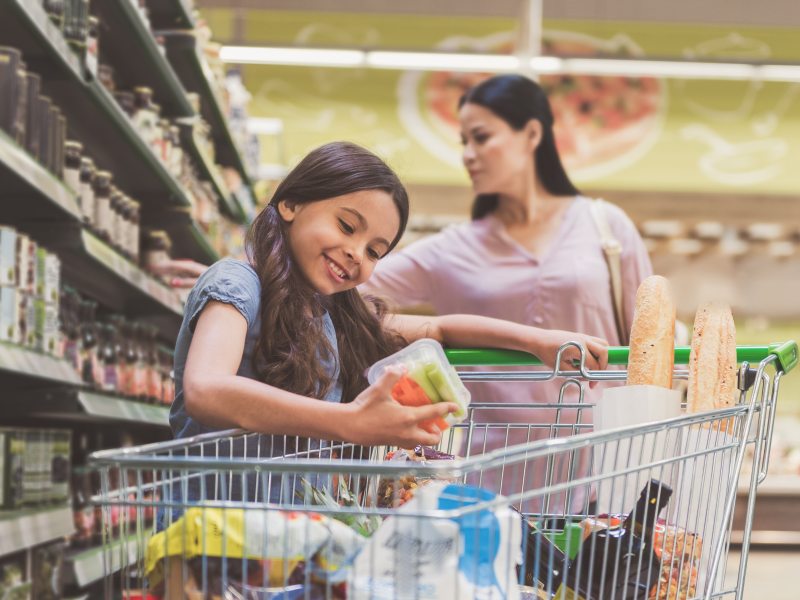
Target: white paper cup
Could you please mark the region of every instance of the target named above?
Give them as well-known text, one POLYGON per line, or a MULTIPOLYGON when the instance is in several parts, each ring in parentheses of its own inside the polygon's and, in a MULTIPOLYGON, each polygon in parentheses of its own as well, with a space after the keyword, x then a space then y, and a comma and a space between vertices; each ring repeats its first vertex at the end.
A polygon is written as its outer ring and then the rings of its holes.
MULTIPOLYGON (((671 486, 677 472, 673 462, 663 466, 638 468, 674 456, 681 448, 679 433, 676 429, 641 435, 625 435, 618 441, 612 441, 594 448, 593 473, 603 478, 597 483, 597 514, 615 514, 626 513, 632 509, 639 497, 641 491, 652 478, 671 486), (614 476, 610 474, 621 471, 631 472, 614 476)), ((654 386, 638 385, 607 388, 593 410, 595 432, 605 431, 660 421, 680 416, 681 395, 679 391, 654 386)))

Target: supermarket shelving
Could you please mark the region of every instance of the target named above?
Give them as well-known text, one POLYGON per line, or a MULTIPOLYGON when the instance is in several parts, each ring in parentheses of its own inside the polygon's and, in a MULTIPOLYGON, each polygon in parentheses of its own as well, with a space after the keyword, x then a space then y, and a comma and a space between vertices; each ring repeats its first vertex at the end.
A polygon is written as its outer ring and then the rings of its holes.
MULTIPOLYGON (((207 61, 198 48, 196 37, 192 31, 163 31, 167 52, 167 56, 187 90, 199 94, 201 98, 201 115, 210 124, 219 164, 235 168, 241 175, 246 188, 251 188, 251 181, 240 151, 229 128, 223 109, 223 103, 218 90, 214 84, 210 68, 207 61)), ((240 207, 239 219, 244 220, 247 207, 240 207)))
MULTIPOLYGON (((187 193, 162 162, 138 134, 129 118, 107 90, 96 79, 89 79, 82 64, 69 48, 60 33, 50 22, 39 3, 20 0, 6 0, 9 9, 4 11, 4 18, 0 20, 0 39, 6 44, 21 49, 28 68, 43 75, 43 89, 67 115, 70 136, 82 141, 99 167, 113 171, 116 183, 127 193, 142 203, 145 215, 157 221, 158 214, 176 206, 190 206, 190 200, 187 193)), ((170 68, 165 58, 162 65, 170 68)))
POLYGON ((100 33, 101 52, 114 67, 116 82, 129 90, 140 85, 146 85, 152 89, 155 97, 161 106, 163 114, 169 117, 192 116, 193 110, 179 79, 156 41, 142 15, 133 2, 97 2, 92 4, 92 8, 100 19, 101 28, 100 33), (136 48, 136 60, 131 60, 131 48, 136 48))
POLYGON ((4 133, 0 130, 0 180, 5 194, 14 201, 4 203, 3 212, 5 220, 12 216, 14 219, 53 218, 81 219, 80 209, 74 192, 61 181, 43 167, 4 133))
POLYGON ((74 583, 81 588, 88 586, 102 579, 104 575, 104 554, 110 562, 110 571, 115 572, 131 564, 136 560, 137 552, 137 540, 135 535, 112 542, 105 550, 102 546, 81 550, 67 552, 64 558, 65 578, 68 584, 74 583))
POLYGON ((36 239, 47 239, 47 247, 58 254, 61 260, 62 277, 83 293, 94 298, 113 311, 150 321, 162 328, 162 335, 172 338, 176 335, 182 319, 183 305, 177 293, 124 257, 110 246, 76 223, 63 223, 56 226, 46 222, 32 222, 25 225, 25 230, 36 239))
POLYGON ((75 371, 66 361, 22 347, 6 343, 0 343, 0 370, 4 375, 26 380, 28 384, 51 384, 55 383, 67 385, 81 385, 81 379, 75 371))
POLYGON ((0 515, 0 556, 17 552, 70 535, 74 530, 72 511, 69 506, 59 506, 46 508, 3 511, 0 515))
POLYGON ((203 146, 201 142, 197 137, 193 127, 189 127, 190 123, 186 122, 186 126, 181 128, 181 138, 184 150, 191 155, 202 176, 209 181, 223 204, 228 215, 235 215, 235 220, 239 222, 248 215, 243 214, 242 205, 238 204, 234 196, 229 192, 219 169, 203 146))
POLYGON ((123 422, 129 425, 133 424, 151 427, 169 427, 169 408, 164 406, 148 404, 110 394, 72 387, 58 386, 60 387, 34 389, 18 394, 15 406, 6 408, 6 412, 13 416, 44 418, 61 422, 73 421, 99 423, 123 422))
POLYGON ((190 29, 195 26, 195 21, 191 9, 187 0, 147 0, 147 4, 149 11, 150 20, 154 28, 163 29, 183 28, 190 29))

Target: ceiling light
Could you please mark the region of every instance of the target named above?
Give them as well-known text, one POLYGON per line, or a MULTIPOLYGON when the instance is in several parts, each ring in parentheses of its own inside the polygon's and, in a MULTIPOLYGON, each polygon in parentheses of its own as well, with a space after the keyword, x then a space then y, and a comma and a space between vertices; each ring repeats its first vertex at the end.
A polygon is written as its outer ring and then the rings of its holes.
POLYGON ((569 58, 564 60, 563 69, 570 73, 615 76, 625 76, 656 77, 690 79, 698 78, 705 79, 753 79, 756 74, 756 65, 733 63, 718 63, 683 61, 670 61, 623 59, 569 58))
MULTIPOLYGON (((503 54, 395 51, 323 48, 223 46, 219 55, 225 63, 325 67, 365 67, 387 69, 431 71, 459 71, 496 73, 521 71, 523 64, 519 56, 503 54)), ((722 80, 755 80, 785 82, 800 82, 800 65, 760 64, 725 62, 712 62, 653 60, 633 58, 563 58, 551 56, 536 56, 529 59, 528 67, 535 73, 544 74, 558 73, 578 75, 649 77, 722 80)))
POLYGON ((223 46, 220 52, 220 57, 223 62, 241 64, 262 64, 302 66, 345 67, 354 67, 363 65, 365 56, 364 50, 320 49, 284 47, 261 47, 223 46))
POLYGON ((508 55, 453 53, 391 52, 387 51, 369 51, 366 57, 367 66, 389 69, 461 71, 478 72, 510 72, 517 71, 520 67, 520 61, 516 56, 508 55))

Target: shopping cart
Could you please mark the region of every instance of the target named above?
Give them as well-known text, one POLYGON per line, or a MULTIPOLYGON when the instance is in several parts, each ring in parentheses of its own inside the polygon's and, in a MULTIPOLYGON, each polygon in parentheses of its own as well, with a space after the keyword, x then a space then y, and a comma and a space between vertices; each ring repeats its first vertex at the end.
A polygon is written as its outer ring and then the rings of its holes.
MULTIPOLYGON (((586 384, 613 385, 626 377, 626 370, 588 371, 579 346, 565 343, 558 358, 572 346, 581 352, 571 370, 548 370, 528 354, 495 350, 450 350, 447 356, 456 367, 485 366, 493 370, 460 370, 466 381, 520 381, 557 386, 558 395, 549 405, 483 404, 474 397, 467 421, 446 431, 438 450, 463 457, 450 459, 423 449, 403 450, 229 431, 145 446, 97 452, 90 461, 100 474, 101 492, 94 500, 102 512, 105 598, 222 598, 226 599, 355 598, 564 598, 590 600, 618 598, 742 598, 757 489, 767 474, 781 376, 798 364, 797 344, 790 342, 778 345, 738 347, 740 398, 733 407, 603 432, 591 432, 592 408, 586 384), (632 511, 640 525, 619 526, 625 515, 598 515, 600 499, 637 498, 640 490, 649 491, 653 498, 632 511), (738 492, 746 488, 745 523, 738 565, 730 564, 731 524, 738 492), (530 441, 483 452, 482 438, 518 439, 520 430, 530 441), (519 417, 496 423, 491 411, 519 411, 519 417), (550 410, 550 418, 526 423, 531 411, 550 410), (533 472, 538 479, 535 488, 525 483, 533 472), (500 496, 480 488, 493 486, 500 496), (625 526, 638 535, 624 535, 625 526)), ((627 365, 628 348, 611 348, 609 364, 627 365)), ((676 348, 676 366, 688 364, 689 348, 676 348)), ((675 379, 686 379, 687 371, 676 368, 675 379)))

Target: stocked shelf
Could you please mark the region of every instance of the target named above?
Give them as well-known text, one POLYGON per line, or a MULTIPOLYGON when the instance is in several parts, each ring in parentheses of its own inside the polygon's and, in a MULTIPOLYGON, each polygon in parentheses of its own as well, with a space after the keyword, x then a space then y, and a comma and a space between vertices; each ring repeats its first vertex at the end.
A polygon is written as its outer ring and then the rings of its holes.
POLYGON ((104 60, 115 66, 115 80, 124 87, 131 89, 137 86, 146 85, 152 89, 165 115, 173 117, 190 116, 194 112, 179 79, 152 34, 141 13, 132 1, 121 2, 96 2, 92 6, 101 22, 100 38, 104 60), (131 61, 131 49, 135 49, 136 59, 131 61))
POLYGON ((6 374, 26 379, 36 383, 49 382, 55 382, 72 385, 81 384, 81 379, 75 371, 66 361, 21 347, 5 343, 0 343, 0 369, 6 374))
POLYGON ((68 47, 60 33, 50 22, 39 3, 20 0, 8 0, 0 26, 0 38, 4 43, 20 49, 30 69, 43 75, 43 88, 67 116, 70 136, 81 141, 88 150, 98 166, 114 172, 114 182, 128 194, 140 201, 145 213, 157 220, 158 214, 176 206, 191 206, 188 194, 137 132, 129 118, 107 90, 96 80, 87 81, 83 67, 68 47))
MULTIPOLYGON (((201 114, 210 125, 219 163, 231 167, 240 173, 246 186, 250 187, 251 183, 240 151, 232 135, 222 108, 223 103, 214 85, 209 65, 198 49, 196 39, 192 31, 170 31, 164 33, 168 57, 186 89, 199 94, 201 98, 201 114)), ((240 206, 240 214, 232 216, 245 217, 240 206)))
POLYGON ((221 201, 223 209, 236 220, 241 222, 244 217, 242 205, 238 204, 236 200, 228 191, 218 167, 204 149, 201 143, 197 138, 193 127, 183 127, 181 131, 181 139, 185 150, 190 154, 198 168, 202 177, 210 182, 221 201))
POLYGON ((163 335, 170 339, 176 336, 182 319, 183 305, 177 293, 144 271, 94 235, 84 229, 77 223, 64 223, 54 227, 51 223, 33 222, 25 224, 25 229, 36 239, 47 240, 47 247, 57 253, 61 261, 62 278, 82 292, 99 301, 108 308, 119 313, 146 320, 159 326, 163 335))
POLYGON ((46 509, 9 511, 0 513, 0 555, 10 554, 70 535, 74 531, 72 511, 68 505, 46 509))
POLYGON ((135 535, 130 537, 112 542, 108 547, 97 547, 85 550, 68 552, 64 557, 64 563, 66 583, 74 583, 80 588, 85 587, 102 579, 104 575, 104 559, 110 562, 110 572, 116 572, 136 561, 137 553, 137 541, 135 535))
POLYGON ((169 407, 154 405, 119 397, 109 394, 68 387, 59 387, 32 390, 18 394, 18 400, 13 407, 5 408, 6 412, 18 416, 32 416, 63 421, 98 422, 96 423, 119 422, 151 426, 169 427, 169 407))
POLYGON ((173 248, 172 255, 192 259, 205 264, 210 264, 219 260, 220 256, 211 244, 208 237, 202 230, 199 224, 194 221, 185 209, 177 208, 159 216, 158 220, 149 224, 154 228, 165 228, 169 230, 173 248))
POLYGON ((4 193, 16 201, 3 203, 3 221, 10 219, 57 219, 65 217, 80 220, 82 215, 74 193, 57 178, 38 163, 23 149, 0 130, 0 177, 3 182, 4 193))
POLYGON ((154 28, 161 29, 167 29, 178 28, 189 29, 194 28, 195 24, 194 18, 188 4, 187 0, 147 0, 147 5, 149 12, 149 17, 154 28))

